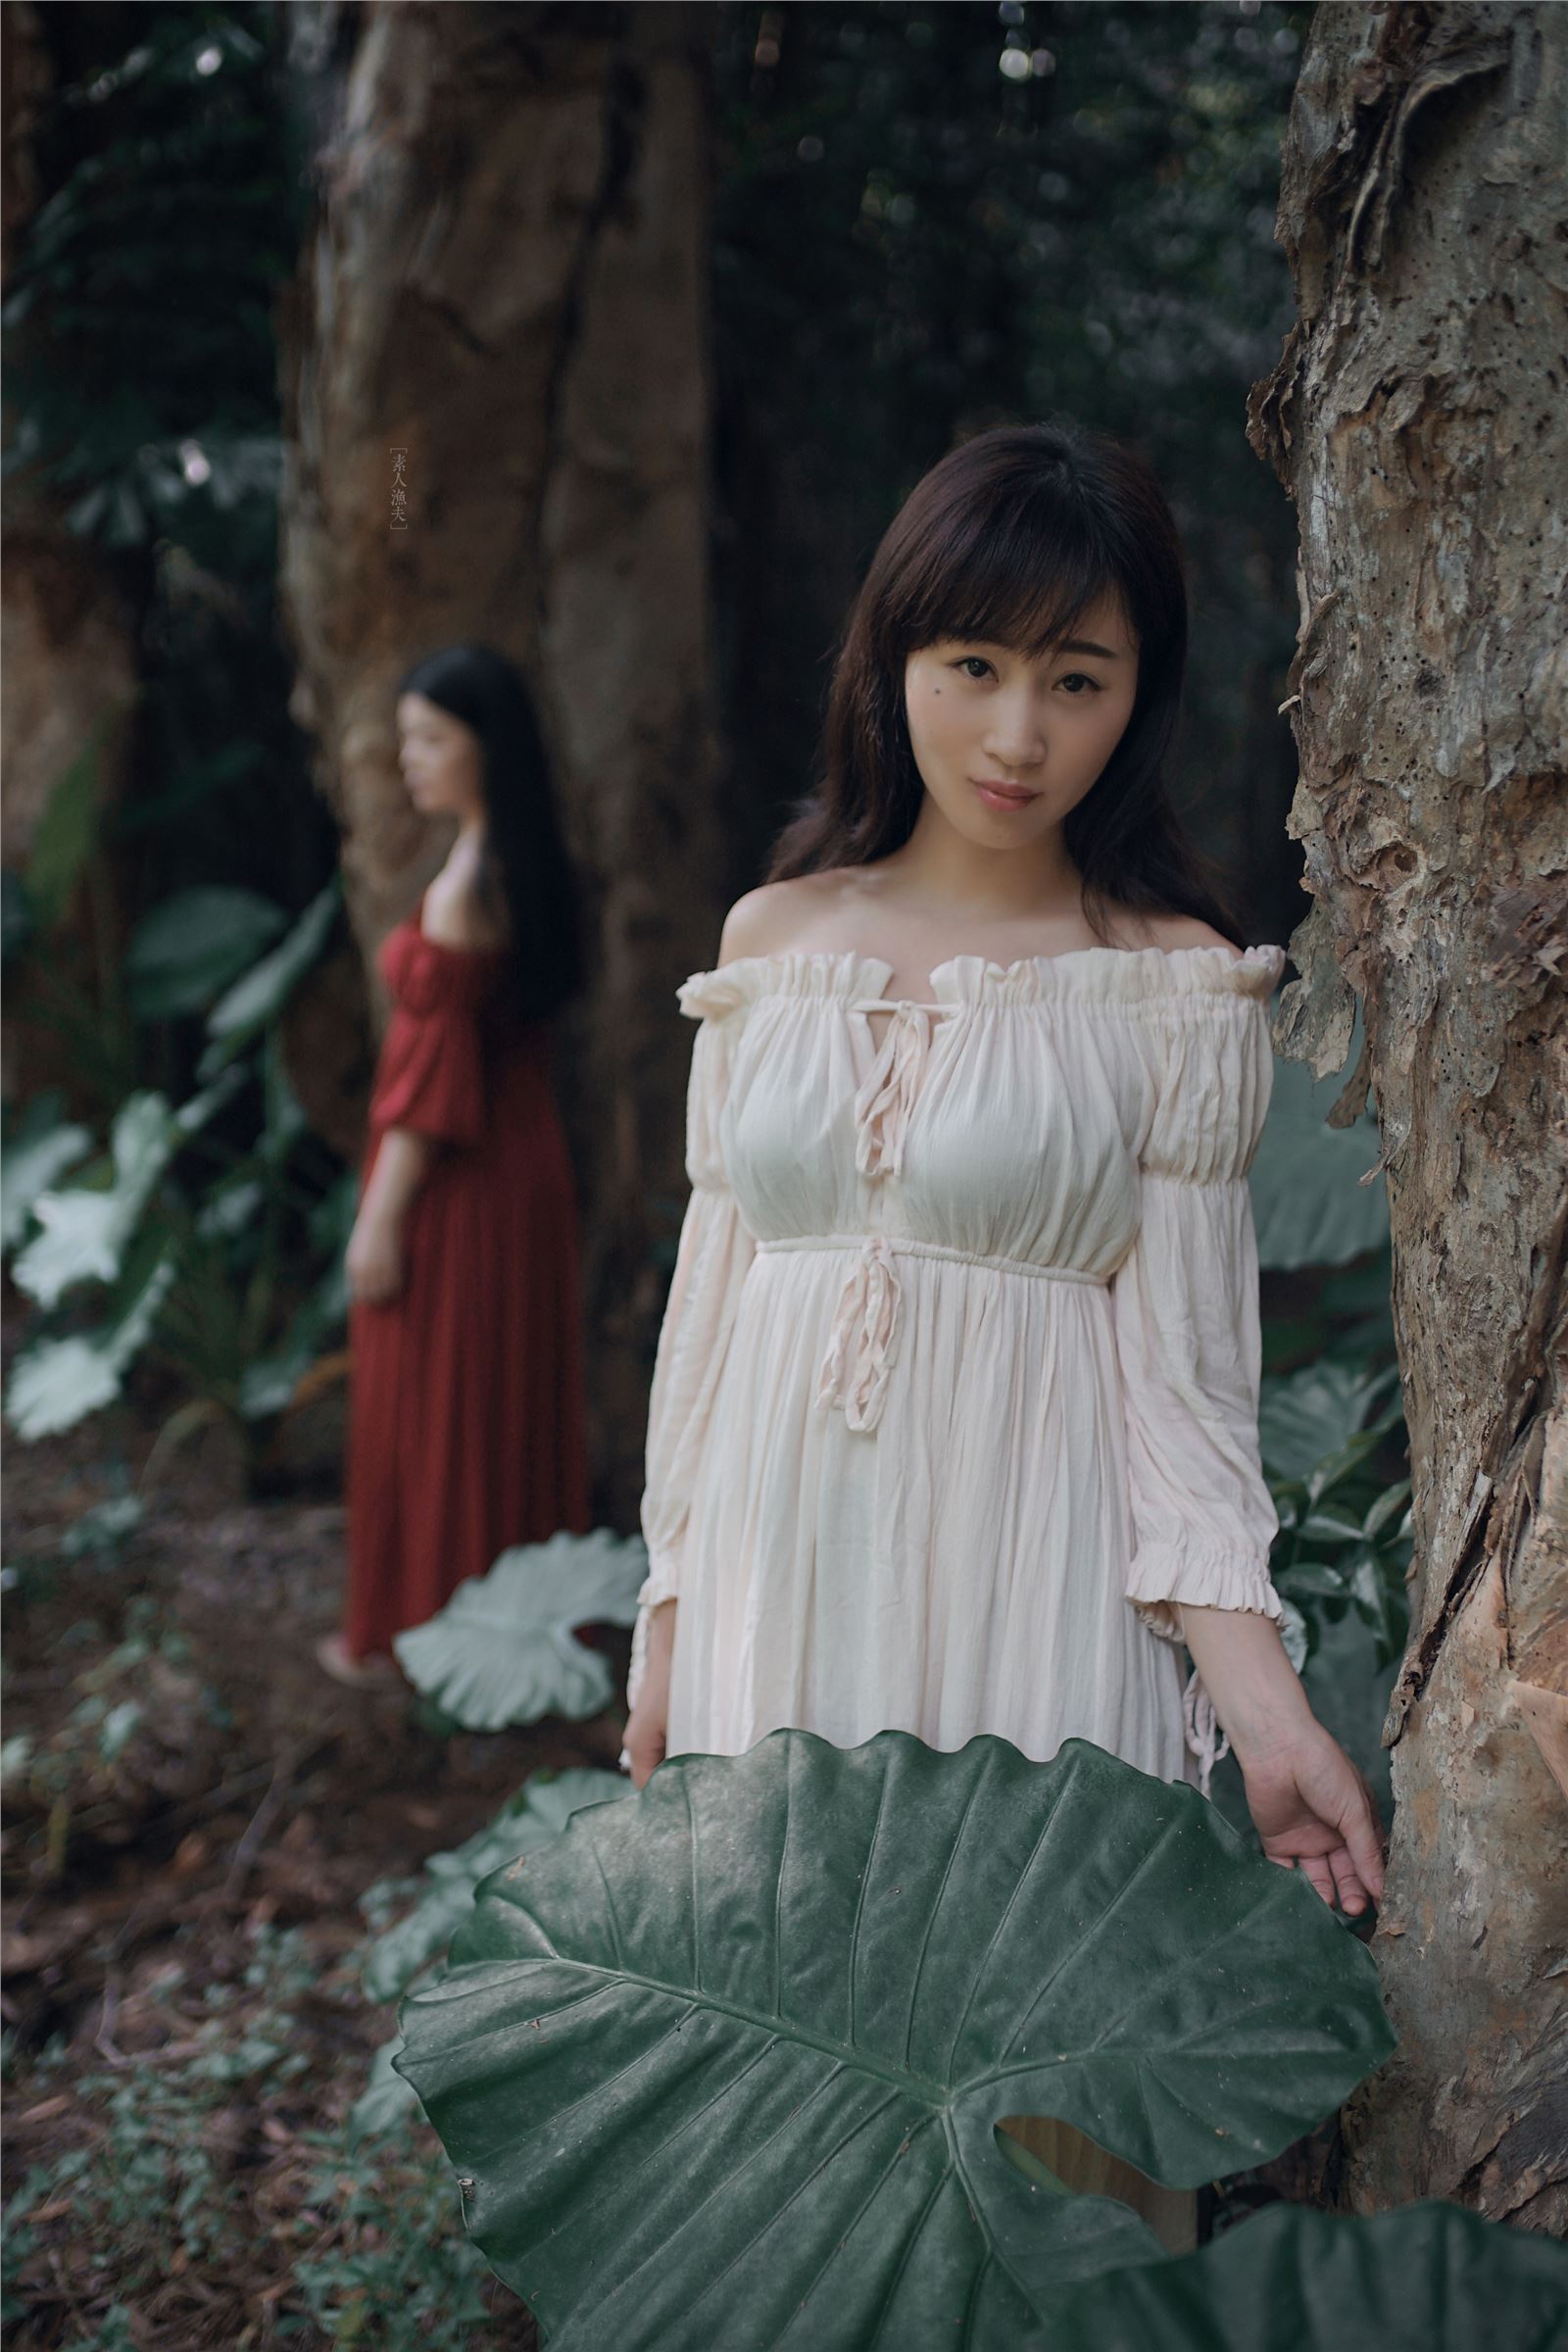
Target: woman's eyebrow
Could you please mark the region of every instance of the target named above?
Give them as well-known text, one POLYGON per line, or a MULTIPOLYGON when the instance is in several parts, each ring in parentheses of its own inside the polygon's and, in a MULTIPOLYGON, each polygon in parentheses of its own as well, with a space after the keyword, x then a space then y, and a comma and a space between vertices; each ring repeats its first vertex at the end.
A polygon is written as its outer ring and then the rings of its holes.
MULTIPOLYGON (((1118 662, 1126 658, 1112 649, 1091 640, 1072 638, 1049 643, 1043 650, 1041 658, 1056 658, 1062 655, 1096 658, 1109 662, 1118 662)), ((1017 650, 1006 641, 956 637, 954 642, 967 642, 993 646, 1004 651, 1017 650)))

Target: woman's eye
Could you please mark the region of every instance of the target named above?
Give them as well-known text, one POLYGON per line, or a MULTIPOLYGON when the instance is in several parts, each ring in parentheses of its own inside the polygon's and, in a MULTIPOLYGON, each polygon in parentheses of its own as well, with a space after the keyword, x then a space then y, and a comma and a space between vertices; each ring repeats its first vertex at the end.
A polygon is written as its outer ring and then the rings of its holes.
MULTIPOLYGON (((1093 689, 1097 693, 1101 691, 1100 682, 1086 673, 1069 673, 1057 683, 1068 687, 1075 682, 1093 689)), ((1073 695, 1068 699, 1084 699, 1079 695, 1073 695)))
POLYGON ((978 677, 990 672, 992 665, 981 657, 962 657, 954 664, 970 677, 978 677))

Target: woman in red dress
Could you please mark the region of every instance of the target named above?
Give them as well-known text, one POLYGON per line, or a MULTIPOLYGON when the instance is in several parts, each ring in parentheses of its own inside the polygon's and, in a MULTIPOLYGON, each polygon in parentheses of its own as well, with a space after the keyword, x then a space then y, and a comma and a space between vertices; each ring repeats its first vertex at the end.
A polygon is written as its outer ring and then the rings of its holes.
POLYGON ((376 1073, 359 1208, 347 1254, 353 1375, 348 1455, 349 1578, 344 1627, 318 1645, 321 1666, 347 1683, 396 1680, 392 1637, 436 1613, 463 1580, 485 1573, 507 1545, 590 1530, 574 1178, 552 1086, 550 1014, 579 986, 583 965, 576 892, 556 818, 548 763, 528 691, 514 665, 487 647, 460 645, 427 658, 403 680, 397 706, 401 768, 418 812, 459 821, 453 850, 412 915, 386 938, 377 962, 394 1004, 376 1073))

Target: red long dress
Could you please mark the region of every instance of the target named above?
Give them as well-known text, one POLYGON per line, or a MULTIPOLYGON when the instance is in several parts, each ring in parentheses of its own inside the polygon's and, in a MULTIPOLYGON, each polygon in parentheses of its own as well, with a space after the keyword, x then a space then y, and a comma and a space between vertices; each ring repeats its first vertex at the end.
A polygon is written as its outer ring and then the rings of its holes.
POLYGON ((377 962, 395 1003, 375 1075, 361 1198, 387 1129, 395 1126, 436 1139, 439 1148, 404 1221, 405 1285, 392 1302, 351 1306, 352 1396, 348 1446, 349 1583, 344 1634, 351 1656, 387 1652, 395 1633, 428 1620, 466 1578, 483 1574, 507 1545, 589 1529, 575 1182, 551 1080, 548 1025, 528 1022, 511 1004, 507 951, 455 951, 420 930, 420 907, 384 941, 377 962))

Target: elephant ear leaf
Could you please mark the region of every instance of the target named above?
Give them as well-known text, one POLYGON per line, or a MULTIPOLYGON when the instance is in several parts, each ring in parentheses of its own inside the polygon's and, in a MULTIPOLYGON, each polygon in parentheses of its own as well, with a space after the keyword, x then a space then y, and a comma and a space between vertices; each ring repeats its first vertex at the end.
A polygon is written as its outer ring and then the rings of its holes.
POLYGON ((1561 2352, 1568 2339, 1568 2249, 1534 2232, 1496 2225, 1456 2204, 1431 2200, 1366 2219, 1336 2216, 1281 2203, 1231 2229, 1200 2253, 1100 2279, 1074 2294, 1050 2331, 1040 2333, 1029 2352, 1117 2352, 1157 2345, 1159 2352, 1468 2352, 1498 2339, 1500 2319, 1510 2352, 1561 2352))
POLYGON ((1010 2115, 1056 2117, 1169 2187, 1189 2187, 1267 2159, 1333 2109, 1393 2045, 1371 1959, 1301 1882, 1255 1856, 1191 1786, 1160 1782, 1077 1740, 1043 1766, 990 1736, 946 1753, 893 1731, 846 1752, 806 1732, 778 1731, 742 1757, 682 1757, 661 1767, 636 1802, 583 1812, 555 1843, 485 1882, 442 1984, 405 2003, 400 2059, 460 2173, 471 2235, 548 2329, 553 2352, 757 2343, 789 2352, 856 2352, 873 2342, 1020 2348, 1081 2279, 1161 2255, 1152 2230, 1116 2199, 1070 2195, 1043 2169, 1004 2156, 996 2127, 1010 2115))
POLYGON ((396 1637, 393 1647, 411 1682, 466 1730, 495 1730, 554 1715, 576 1720, 601 1712, 611 1700, 612 1685, 608 1661, 576 1640, 575 1629, 594 1622, 629 1626, 636 1617, 636 1593, 646 1575, 646 1548, 639 1538, 622 1538, 605 1528, 583 1537, 561 1531, 544 1544, 514 1546, 502 1553, 484 1577, 466 1580, 441 1611, 425 1624, 396 1637))

